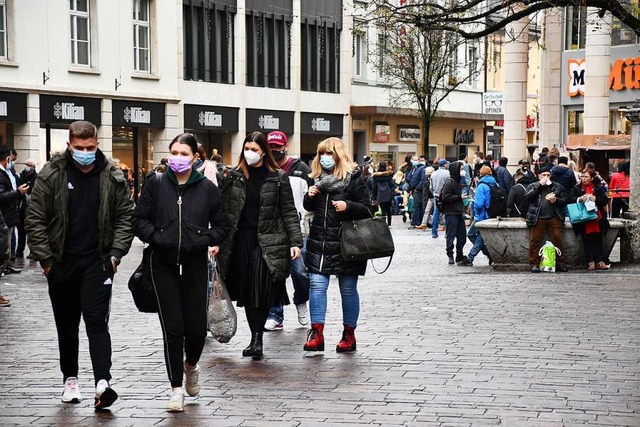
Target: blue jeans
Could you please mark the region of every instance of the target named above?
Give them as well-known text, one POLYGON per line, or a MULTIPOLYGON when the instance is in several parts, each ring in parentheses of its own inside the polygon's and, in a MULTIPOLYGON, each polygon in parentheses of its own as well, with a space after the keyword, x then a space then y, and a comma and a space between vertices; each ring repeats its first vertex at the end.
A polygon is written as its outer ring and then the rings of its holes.
POLYGON ((467 256, 469 261, 473 261, 476 256, 481 252, 486 256, 489 257, 489 253, 486 247, 483 239, 479 231, 475 226, 477 220, 474 220, 470 226, 467 235, 469 239, 473 244, 472 248, 469 252, 467 256))
MULTIPOLYGON (((309 281, 309 275, 303 260, 306 252, 306 238, 303 238, 303 245, 300 258, 291 261, 291 277, 294 289, 294 294, 293 301, 295 305, 306 303, 309 299, 309 290, 310 286, 309 281)), ((284 319, 284 310, 282 306, 275 306, 270 309, 268 318, 276 320, 278 323, 282 323, 284 319)))
POLYGON ((424 212, 423 199, 423 192, 421 191, 414 190, 413 195, 413 202, 414 200, 412 219, 411 224, 415 226, 421 225, 423 217, 424 212))
POLYGON ((402 195, 396 195, 395 197, 394 195, 393 214, 396 215, 400 213, 400 206, 402 203, 403 199, 402 195))
MULTIPOLYGON (((358 275, 337 275, 341 294, 343 318, 343 324, 356 328, 359 315, 359 295, 357 289, 358 275)), ((316 273, 310 273, 310 309, 311 323, 318 323, 325 324, 325 319, 327 307, 327 292, 330 276, 316 273)))
POLYGON ((432 236, 438 236, 439 221, 440 213, 437 205, 438 197, 434 197, 434 204, 433 202, 434 208, 432 222, 432 236))

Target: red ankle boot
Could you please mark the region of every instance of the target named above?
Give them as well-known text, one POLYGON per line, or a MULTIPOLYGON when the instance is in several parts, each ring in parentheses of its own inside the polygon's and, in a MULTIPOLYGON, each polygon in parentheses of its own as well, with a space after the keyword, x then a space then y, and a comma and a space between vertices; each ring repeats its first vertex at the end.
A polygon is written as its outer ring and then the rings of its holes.
POLYGON ((324 351, 324 335, 323 337, 324 324, 318 323, 313 323, 312 328, 309 332, 308 337, 308 341, 304 345, 304 351, 324 351))
POLYGON ((337 344, 336 349, 337 352, 348 352, 355 351, 356 347, 355 328, 345 324, 343 333, 341 341, 337 344))

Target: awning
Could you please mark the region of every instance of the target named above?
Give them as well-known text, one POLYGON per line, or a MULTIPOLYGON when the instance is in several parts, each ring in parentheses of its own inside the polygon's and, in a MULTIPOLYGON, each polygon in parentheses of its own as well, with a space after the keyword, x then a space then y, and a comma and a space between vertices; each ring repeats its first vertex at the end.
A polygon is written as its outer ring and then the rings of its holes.
POLYGON ((600 146, 596 145, 592 146, 574 145, 567 145, 566 148, 568 150, 589 150, 604 151, 627 150, 631 149, 631 145, 610 145, 600 146))

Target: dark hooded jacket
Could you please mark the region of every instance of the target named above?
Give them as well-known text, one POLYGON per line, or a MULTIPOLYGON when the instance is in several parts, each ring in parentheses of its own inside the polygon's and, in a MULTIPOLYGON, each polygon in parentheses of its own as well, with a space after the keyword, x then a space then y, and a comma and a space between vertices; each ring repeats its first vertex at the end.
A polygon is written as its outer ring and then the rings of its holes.
POLYGON ((220 190, 209 180, 193 168, 189 180, 183 185, 178 185, 175 176, 171 170, 145 181, 134 215, 136 221, 134 229, 135 235, 152 246, 154 253, 158 253, 165 261, 180 265, 193 254, 206 252, 208 247, 219 245, 224 241, 231 229, 231 224, 226 215, 220 190))
POLYGON ((305 264, 309 272, 327 275, 364 275, 366 271, 366 261, 359 261, 351 262, 345 261, 341 254, 340 238, 339 233, 340 227, 344 221, 356 220, 371 217, 370 206, 371 197, 359 170, 355 170, 348 185, 343 192, 321 192, 311 199, 306 195, 304 201, 304 206, 306 210, 314 214, 307 242, 305 264), (347 201, 346 211, 338 213, 332 205, 332 201, 347 201))
POLYGON ((439 201, 441 205, 440 211, 446 215, 459 215, 464 213, 464 206, 462 196, 462 191, 463 185, 461 182, 460 170, 463 166, 463 162, 457 161, 449 164, 449 171, 450 177, 446 180, 440 193, 439 201))
POLYGON ((387 203, 392 201, 394 194, 395 184, 392 177, 393 171, 389 170, 384 172, 376 172, 372 174, 373 180, 373 188, 372 193, 374 201, 375 200, 379 203, 387 203))
POLYGON ((572 169, 567 166, 563 164, 558 164, 551 169, 551 177, 552 181, 559 184, 563 186, 564 191, 567 193, 578 183, 576 179, 575 175, 572 169))

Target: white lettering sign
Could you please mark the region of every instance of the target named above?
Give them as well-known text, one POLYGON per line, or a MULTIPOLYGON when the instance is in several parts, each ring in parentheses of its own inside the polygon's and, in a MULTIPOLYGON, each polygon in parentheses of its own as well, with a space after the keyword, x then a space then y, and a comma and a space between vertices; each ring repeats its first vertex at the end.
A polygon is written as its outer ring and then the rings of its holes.
POLYGON ((145 110, 140 107, 132 107, 130 108, 128 107, 124 109, 124 119, 126 122, 146 124, 151 124, 151 113, 149 110, 145 110))
POLYGON ((330 132, 330 121, 326 120, 323 118, 316 118, 311 120, 311 126, 312 130, 322 132, 330 132))
POLYGON ((402 141, 420 141, 421 137, 421 132, 419 128, 399 128, 399 140, 402 141))
POLYGON ((0 116, 6 117, 8 114, 8 105, 6 101, 0 101, 0 116))
POLYGON ((84 120, 84 106, 77 106, 73 103, 56 103, 54 106, 54 115, 57 119, 70 120, 84 120))
POLYGON ((503 110, 504 94, 500 92, 496 92, 492 93, 483 93, 483 114, 504 114, 503 110))
POLYGON ((271 115, 263 115, 259 117, 259 122, 258 124, 261 129, 265 129, 278 130, 280 127, 279 122, 279 118, 275 117, 271 115))
POLYGON ((204 126, 213 127, 222 127, 222 115, 214 112, 206 111, 199 113, 199 121, 200 125, 204 126))

